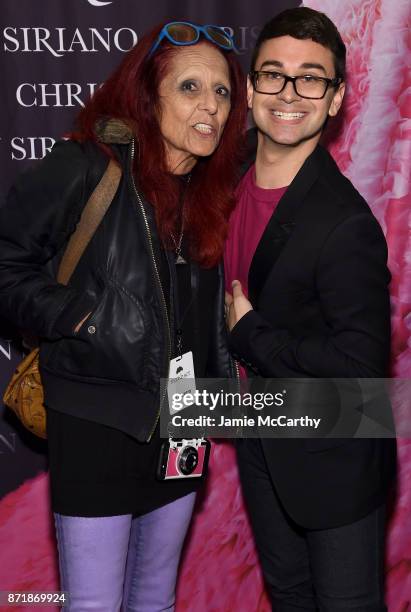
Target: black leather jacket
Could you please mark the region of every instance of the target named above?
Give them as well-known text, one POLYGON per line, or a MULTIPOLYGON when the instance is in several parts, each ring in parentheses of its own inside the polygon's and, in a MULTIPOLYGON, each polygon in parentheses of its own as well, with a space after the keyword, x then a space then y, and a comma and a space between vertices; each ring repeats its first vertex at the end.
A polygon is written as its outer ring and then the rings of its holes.
MULTIPOLYGON (((135 143, 112 145, 122 165, 123 175, 114 200, 77 266, 68 286, 61 285, 54 281, 58 263, 69 237, 74 230, 87 199, 105 170, 108 158, 94 145, 67 141, 57 143, 50 154, 37 166, 20 176, 9 194, 8 202, 0 210, 0 313, 20 328, 29 330, 42 338, 40 361, 46 404, 55 409, 121 429, 141 441, 150 439, 157 423, 160 410, 160 378, 166 378, 172 349, 171 322, 173 315, 172 301, 168 312, 158 267, 160 247, 152 208, 135 186, 130 170, 135 143), (89 311, 91 316, 76 334, 73 329, 89 311)), ((210 298, 209 308, 213 310, 212 336, 209 340, 209 376, 231 377, 235 372, 227 348, 224 315, 224 280, 222 266, 218 266, 218 293, 210 298)))

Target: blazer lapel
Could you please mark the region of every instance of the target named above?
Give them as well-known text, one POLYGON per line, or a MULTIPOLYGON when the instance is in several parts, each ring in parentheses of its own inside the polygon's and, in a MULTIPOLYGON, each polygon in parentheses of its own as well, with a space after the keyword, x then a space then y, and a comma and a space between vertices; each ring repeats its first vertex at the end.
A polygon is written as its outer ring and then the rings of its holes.
POLYGON ((279 256, 291 235, 296 223, 296 217, 311 187, 318 178, 321 165, 321 159, 324 153, 321 147, 317 146, 313 153, 308 157, 281 199, 271 217, 260 240, 253 257, 250 267, 248 279, 248 289, 250 302, 256 308, 259 296, 279 256))

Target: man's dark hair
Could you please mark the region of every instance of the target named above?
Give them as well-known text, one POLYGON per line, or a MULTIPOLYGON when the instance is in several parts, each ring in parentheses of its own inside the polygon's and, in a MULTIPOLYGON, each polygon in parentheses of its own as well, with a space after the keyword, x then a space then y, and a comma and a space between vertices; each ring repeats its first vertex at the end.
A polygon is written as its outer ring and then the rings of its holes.
POLYGON ((257 40, 252 58, 251 67, 254 71, 260 49, 263 43, 270 39, 287 35, 300 40, 310 39, 320 44, 328 49, 334 54, 335 77, 345 79, 346 47, 335 25, 324 13, 305 7, 284 10, 265 24, 257 40))

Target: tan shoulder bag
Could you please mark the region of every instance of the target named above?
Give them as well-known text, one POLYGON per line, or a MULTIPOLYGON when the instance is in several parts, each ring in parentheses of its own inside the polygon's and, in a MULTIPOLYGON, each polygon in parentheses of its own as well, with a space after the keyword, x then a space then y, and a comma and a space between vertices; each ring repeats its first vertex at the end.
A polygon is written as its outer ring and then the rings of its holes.
MULTIPOLYGON (((70 238, 59 267, 57 279, 59 283, 66 285, 69 281, 82 255, 102 220, 111 203, 118 188, 122 173, 120 167, 111 159, 107 168, 100 181, 92 193, 83 211, 76 229, 70 238)), ((39 368, 39 347, 29 353, 18 366, 7 387, 3 397, 3 403, 13 410, 24 426, 33 433, 42 438, 46 438, 46 411, 43 403, 44 397, 39 368)))

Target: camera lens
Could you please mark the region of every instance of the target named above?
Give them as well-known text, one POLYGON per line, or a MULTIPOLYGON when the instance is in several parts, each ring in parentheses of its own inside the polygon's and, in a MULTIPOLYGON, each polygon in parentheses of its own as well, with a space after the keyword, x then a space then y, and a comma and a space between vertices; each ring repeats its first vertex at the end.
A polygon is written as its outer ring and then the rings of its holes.
POLYGON ((191 446, 186 446, 182 451, 179 457, 178 462, 178 468, 181 473, 185 475, 188 475, 192 473, 196 467, 198 463, 198 453, 195 447, 191 446))

